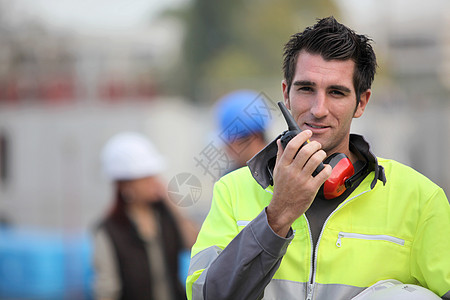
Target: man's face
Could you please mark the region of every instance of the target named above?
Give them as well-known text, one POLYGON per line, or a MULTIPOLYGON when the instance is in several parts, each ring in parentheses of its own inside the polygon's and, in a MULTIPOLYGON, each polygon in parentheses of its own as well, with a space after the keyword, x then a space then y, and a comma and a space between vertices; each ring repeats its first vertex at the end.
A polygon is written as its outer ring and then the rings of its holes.
POLYGON ((302 51, 298 57, 295 72, 289 92, 285 79, 282 83, 283 94, 286 105, 291 111, 294 118, 302 130, 310 129, 313 133, 312 139, 320 142, 324 151, 329 155, 340 152, 350 156, 349 145, 349 135, 352 118, 360 117, 363 113, 371 93, 369 89, 361 95, 361 100, 357 106, 356 94, 353 83, 353 75, 355 64, 352 60, 337 60, 325 61, 322 56, 302 51))

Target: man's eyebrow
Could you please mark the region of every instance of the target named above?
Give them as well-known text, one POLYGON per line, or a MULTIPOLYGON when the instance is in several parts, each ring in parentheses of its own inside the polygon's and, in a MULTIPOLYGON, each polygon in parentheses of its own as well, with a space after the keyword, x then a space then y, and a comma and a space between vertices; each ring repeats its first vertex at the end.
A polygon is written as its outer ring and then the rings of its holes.
POLYGON ((291 85, 298 86, 313 86, 317 85, 313 82, 306 80, 299 80, 301 81, 296 81, 291 85))
POLYGON ((351 91, 350 89, 345 86, 339 85, 331 85, 329 88, 329 89, 334 90, 339 90, 343 92, 350 93, 351 91))
MULTIPOLYGON (((300 81, 296 81, 291 85, 296 86, 316 86, 316 83, 308 80, 298 80, 300 81)), ((351 93, 351 91, 348 87, 341 85, 330 85, 328 89, 334 90, 338 90, 347 93, 351 93)))

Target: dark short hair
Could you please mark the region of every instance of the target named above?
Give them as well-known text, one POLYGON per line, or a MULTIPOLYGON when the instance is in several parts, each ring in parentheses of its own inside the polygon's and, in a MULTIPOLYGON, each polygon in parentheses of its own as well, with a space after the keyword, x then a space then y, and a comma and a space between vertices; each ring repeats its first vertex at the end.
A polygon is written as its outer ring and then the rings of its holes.
POLYGON ((377 66, 375 54, 371 45, 372 40, 366 36, 357 34, 352 30, 339 22, 337 22, 333 16, 321 19, 314 25, 301 32, 294 34, 286 44, 284 48, 284 56, 283 67, 284 77, 287 83, 288 93, 292 84, 298 55, 303 50, 312 54, 319 54, 326 60, 345 60, 352 59, 355 63, 355 70, 353 76, 353 82, 358 103, 362 93, 371 87, 376 71, 377 66))

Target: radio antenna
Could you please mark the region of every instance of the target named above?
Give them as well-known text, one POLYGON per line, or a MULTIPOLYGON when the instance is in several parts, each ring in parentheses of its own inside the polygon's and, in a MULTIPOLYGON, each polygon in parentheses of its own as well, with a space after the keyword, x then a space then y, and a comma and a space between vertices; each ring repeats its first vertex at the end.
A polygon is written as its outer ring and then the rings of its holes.
POLYGON ((283 102, 280 101, 277 103, 283 115, 288 126, 288 130, 291 131, 298 130, 296 131, 301 131, 301 130, 288 110, 283 102))

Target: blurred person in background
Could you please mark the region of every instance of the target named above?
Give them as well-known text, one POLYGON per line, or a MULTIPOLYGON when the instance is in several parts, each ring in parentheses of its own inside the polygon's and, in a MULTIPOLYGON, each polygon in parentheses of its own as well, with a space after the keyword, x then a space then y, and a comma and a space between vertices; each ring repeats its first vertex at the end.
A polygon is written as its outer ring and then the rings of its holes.
POLYGON ((247 166, 225 175, 215 184, 210 212, 204 222, 191 253, 192 257, 186 285, 188 299, 284 299, 328 300, 333 299, 383 300, 416 299, 450 299, 450 206, 443 189, 415 170, 391 159, 378 158, 371 152, 369 143, 360 135, 350 133, 352 120, 362 116, 369 101, 377 64, 371 40, 329 17, 291 36, 284 49, 282 93, 286 107, 292 111, 292 121, 299 130, 291 131, 291 140, 285 140, 286 134, 281 134, 249 161, 247 166), (277 159, 274 166, 268 165, 272 159, 277 159))
POLYGON ((219 135, 223 143, 224 148, 231 161, 231 167, 224 173, 227 173, 246 165, 247 161, 253 157, 258 152, 263 149, 267 142, 266 137, 266 131, 270 123, 271 117, 267 115, 267 100, 260 94, 255 91, 246 89, 241 89, 230 92, 220 98, 215 105, 214 111, 218 127, 220 131, 219 135))
POLYGON ((148 138, 138 133, 124 132, 116 135, 109 140, 104 147, 101 156, 104 171, 112 182, 115 190, 115 200, 111 209, 94 232, 94 261, 95 275, 94 291, 96 299, 105 300, 126 299, 130 300, 147 299, 168 300, 185 299, 184 288, 179 279, 179 253, 185 249, 189 249, 195 241, 197 233, 196 226, 182 215, 174 204, 167 199, 166 186, 158 175, 165 169, 165 161, 148 138))

